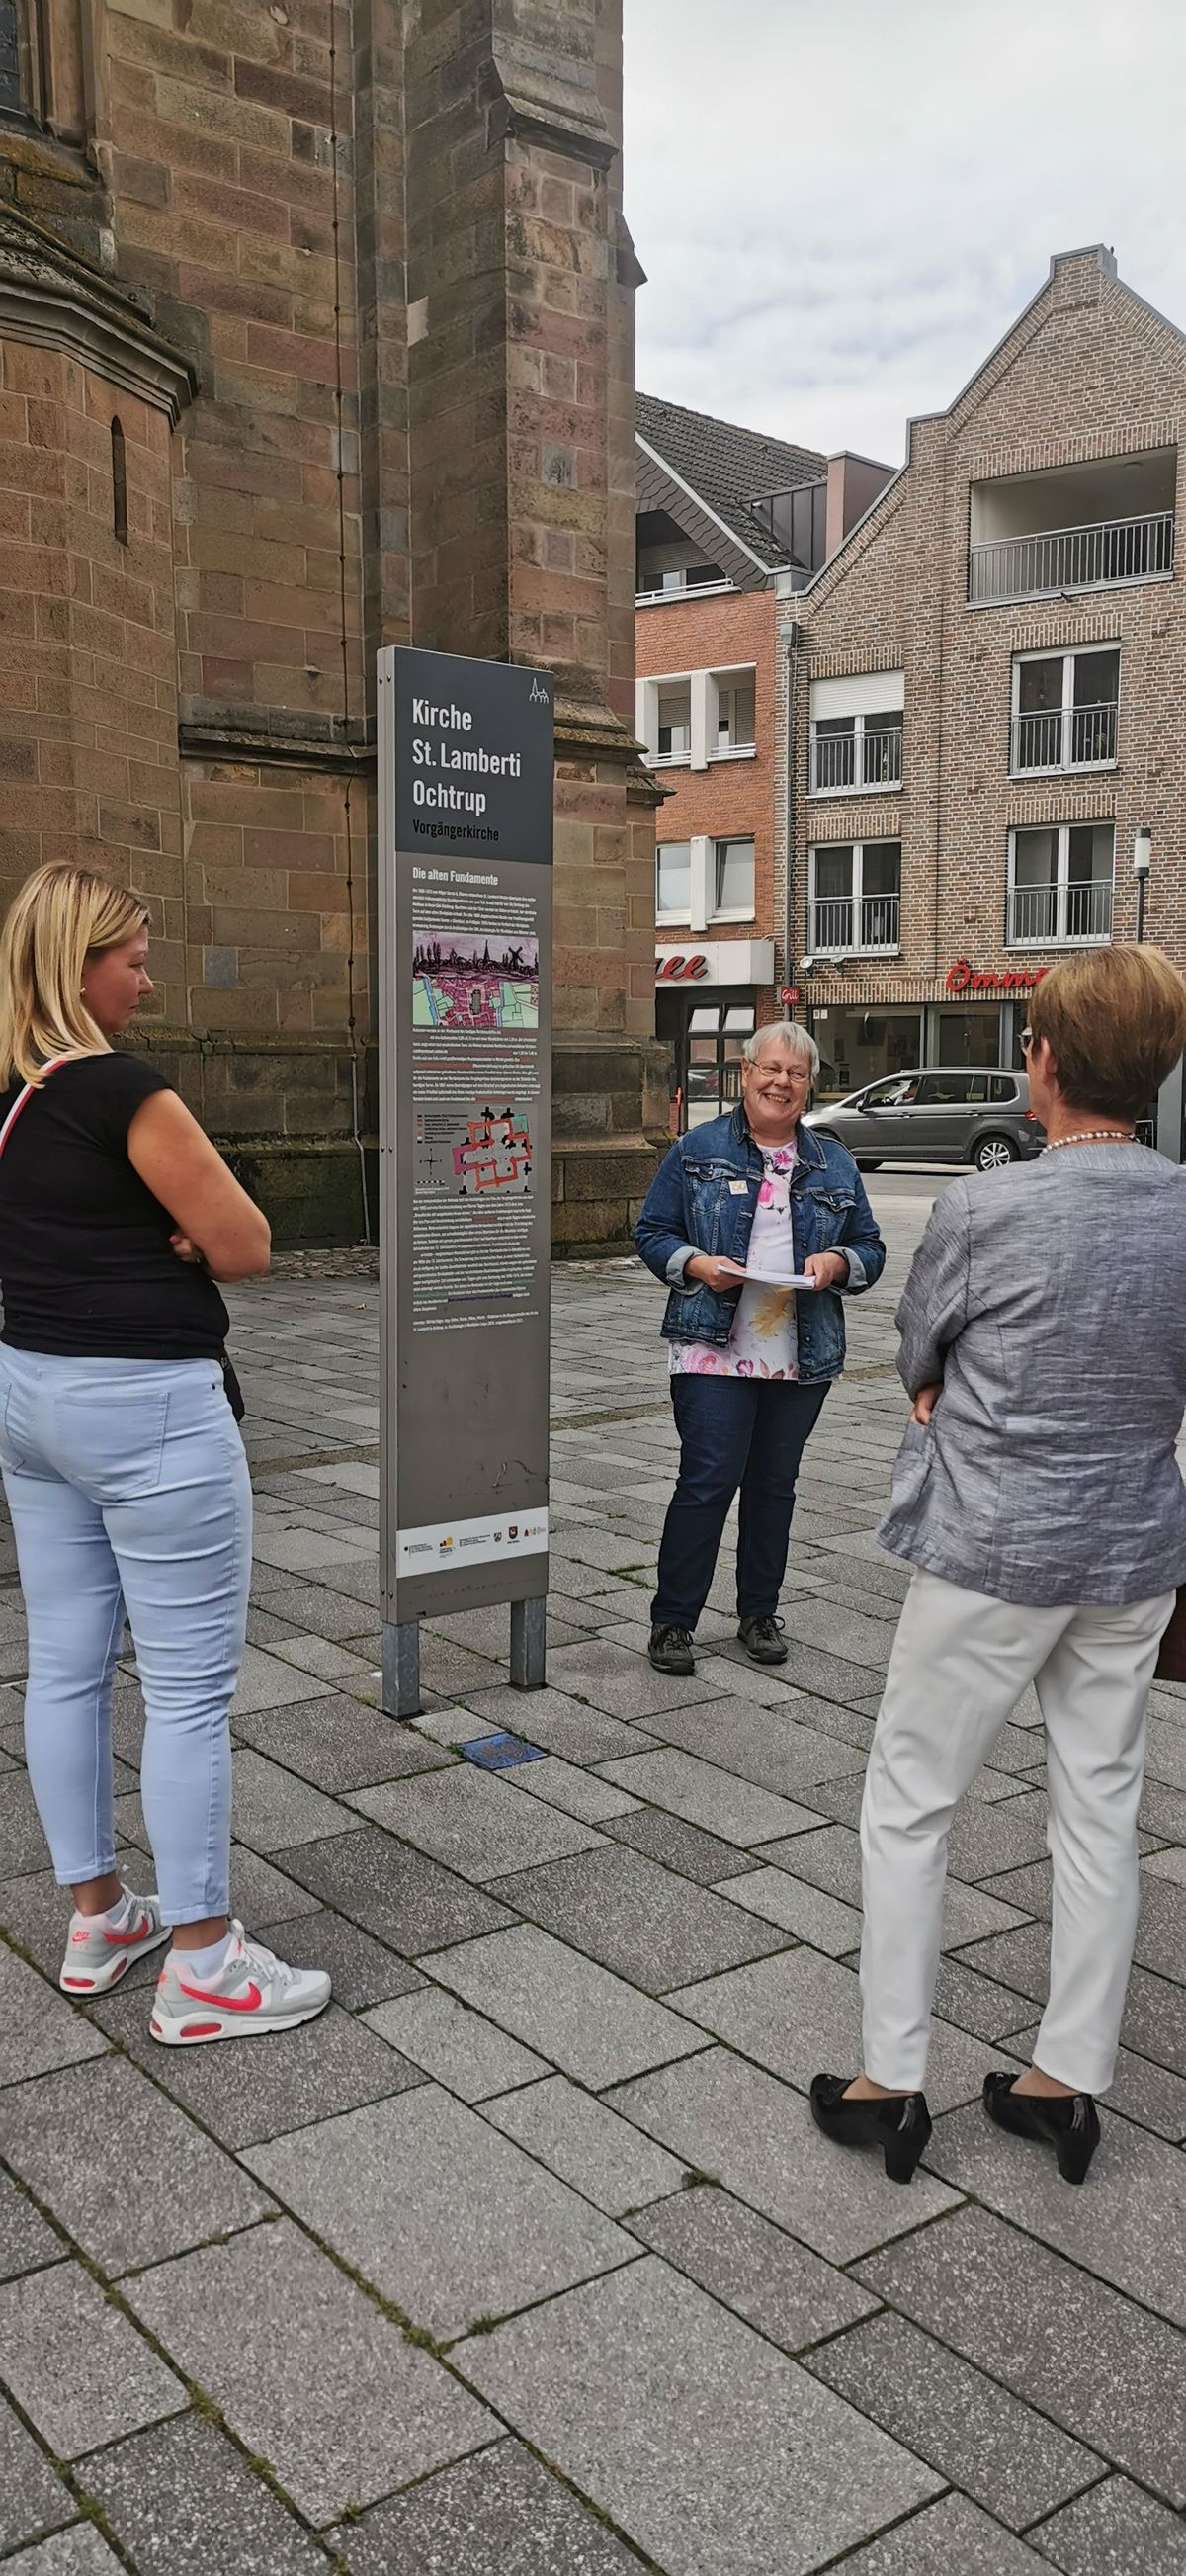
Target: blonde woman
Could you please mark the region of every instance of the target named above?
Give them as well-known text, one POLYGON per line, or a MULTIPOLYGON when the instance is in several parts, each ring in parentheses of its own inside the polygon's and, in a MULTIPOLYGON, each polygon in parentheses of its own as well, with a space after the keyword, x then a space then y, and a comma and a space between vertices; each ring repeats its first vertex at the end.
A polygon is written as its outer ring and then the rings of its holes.
POLYGON ((151 2034, 164 2044, 189 2045, 283 2029, 316 2015, 330 1998, 327 1974, 288 1968, 229 1919, 230 1753, 228 1713, 244 1644, 250 1565, 251 1497, 246 1459, 222 1371, 228 1316, 217 1284, 267 1272, 270 1228, 169 1084, 144 1058, 115 1051, 140 1003, 149 995, 147 906, 83 868, 50 865, 26 881, 0 933, 0 1138, 0 1455, 30 1630, 25 1726, 29 1776, 59 1883, 74 1895, 59 1983, 80 2001, 109 1990, 138 1956, 171 1943, 150 2009, 151 2034), (110 1698, 126 1610, 147 1706, 141 1790, 160 1894, 136 1894, 121 1884, 114 1867, 110 1698))

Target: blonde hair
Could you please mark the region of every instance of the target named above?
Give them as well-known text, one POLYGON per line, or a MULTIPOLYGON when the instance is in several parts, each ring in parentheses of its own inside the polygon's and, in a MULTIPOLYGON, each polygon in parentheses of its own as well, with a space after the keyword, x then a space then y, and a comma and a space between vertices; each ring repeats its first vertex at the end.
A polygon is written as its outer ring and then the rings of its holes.
POLYGON ((1161 952, 1140 945, 1089 949, 1065 959, 1043 976, 1032 997, 1029 1016, 1034 1041, 1049 1041, 1058 1087, 1069 1106, 1080 1112, 1135 1119, 1144 1111, 1186 1049, 1186 983, 1161 952))
POLYGON ((87 956, 118 946, 148 924, 149 910, 143 899, 89 870, 66 864, 49 864, 28 878, 14 899, 0 932, 0 1089, 6 1089, 15 1077, 37 1085, 46 1062, 65 1053, 98 1054, 111 1051, 109 1042, 87 1008, 81 991, 87 956))

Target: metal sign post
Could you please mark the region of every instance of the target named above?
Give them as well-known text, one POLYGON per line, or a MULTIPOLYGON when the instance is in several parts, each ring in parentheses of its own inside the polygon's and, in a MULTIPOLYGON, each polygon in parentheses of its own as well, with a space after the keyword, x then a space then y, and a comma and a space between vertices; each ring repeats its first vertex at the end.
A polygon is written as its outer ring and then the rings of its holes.
POLYGON ((553 683, 547 674, 401 647, 378 654, 380 1034, 381 1376, 381 1559, 384 1710, 399 1718, 419 1711, 419 1621, 424 1615, 511 1603, 511 1682, 524 1689, 543 1685, 547 1572, 553 770, 553 683))

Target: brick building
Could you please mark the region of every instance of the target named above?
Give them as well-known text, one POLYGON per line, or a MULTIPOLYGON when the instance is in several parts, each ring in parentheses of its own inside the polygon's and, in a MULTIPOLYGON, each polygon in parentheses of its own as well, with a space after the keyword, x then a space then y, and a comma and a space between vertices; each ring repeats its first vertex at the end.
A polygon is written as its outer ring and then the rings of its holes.
POLYGON ((620 204, 621 7, 608 0, 46 0, 0 0, 0 777, 0 899, 43 857, 79 857, 139 886, 152 902, 158 994, 150 1043, 291 1240, 347 1240, 360 1230, 374 1117, 374 655, 397 641, 545 665, 557 673, 556 1230, 565 1243, 620 1238, 653 1164, 646 1126, 666 1123, 653 1037, 652 870, 654 793, 633 745, 633 257, 620 204))
POLYGON ((684 1123, 712 1116, 735 1095, 744 1036, 780 1014, 786 950, 786 691, 780 611, 838 545, 890 472, 859 457, 822 455, 640 394, 637 403, 638 491, 636 637, 636 729, 666 796, 657 824, 655 919, 656 1024, 659 1037, 671 1045, 678 1118, 684 1123))
POLYGON ((1019 1064, 1018 1036, 1034 980, 1070 947, 1136 935, 1138 890, 1132 859, 1138 832, 1152 835, 1145 933, 1186 969, 1186 617, 1175 552, 1186 372, 1186 337, 1118 279, 1111 254, 1093 247, 1053 259, 1048 281, 948 411, 910 423, 908 462, 781 621, 790 710, 795 978, 824 1056, 821 1092, 835 1095, 903 1067, 1019 1064))

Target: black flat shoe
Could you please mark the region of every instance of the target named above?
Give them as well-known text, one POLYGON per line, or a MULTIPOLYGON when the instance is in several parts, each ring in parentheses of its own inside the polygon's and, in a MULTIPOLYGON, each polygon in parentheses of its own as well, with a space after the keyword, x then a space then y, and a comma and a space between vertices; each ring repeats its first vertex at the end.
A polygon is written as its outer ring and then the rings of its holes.
POLYGON ((932 2123, 923 2092, 880 2099, 846 2099, 845 2088, 849 2078, 821 2072, 812 2079, 810 2096, 813 2118, 824 2135, 844 2145, 871 2145, 882 2149, 887 2177, 908 2184, 932 2134, 932 2123))
POLYGON ((784 1621, 774 1616, 741 1618, 737 1632, 738 1638, 754 1661, 761 1665, 776 1665, 787 1661, 788 1650, 782 1635, 784 1621))
POLYGON ((1018 2093, 1013 2089, 1015 2080, 1012 2072, 994 2071, 984 2078, 983 2097, 986 2114, 997 2126, 1011 2134, 1053 2145, 1062 2178, 1071 2184, 1082 2185, 1100 2138, 1100 2124, 1094 2098, 1085 2092, 1061 2098, 1018 2093))
POLYGON ((649 1661, 655 1670, 673 1677, 689 1677, 696 1671, 692 1637, 689 1632, 671 1624, 654 1623, 652 1627, 648 1648, 649 1661))

